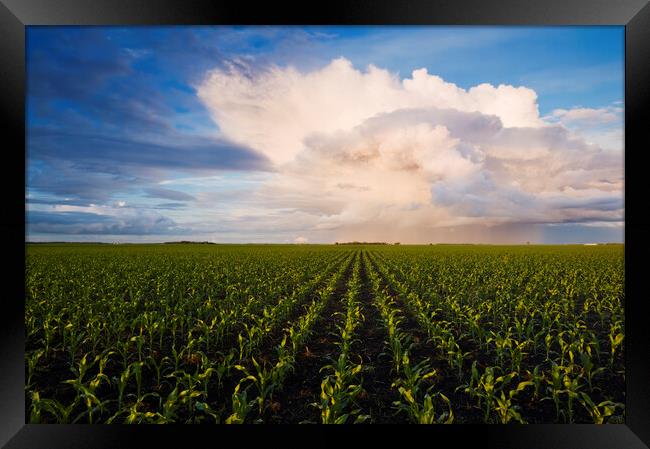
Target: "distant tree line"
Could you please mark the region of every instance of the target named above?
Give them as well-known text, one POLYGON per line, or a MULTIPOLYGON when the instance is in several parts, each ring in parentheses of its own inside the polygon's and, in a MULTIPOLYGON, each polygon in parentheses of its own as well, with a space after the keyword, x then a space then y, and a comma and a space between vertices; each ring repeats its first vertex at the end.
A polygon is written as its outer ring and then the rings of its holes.
MULTIPOLYGON (((335 242, 335 245, 389 245, 392 243, 384 242, 362 242, 354 241, 352 242, 335 242)), ((398 242, 394 244, 399 244, 399 242, 398 242)))
POLYGON ((214 242, 204 241, 174 241, 170 242, 164 242, 164 244, 215 244, 214 242))
POLYGON ((98 242, 84 241, 80 242, 64 241, 27 241, 24 243, 31 245, 43 245, 62 244, 85 245, 106 245, 111 244, 106 242, 98 242))

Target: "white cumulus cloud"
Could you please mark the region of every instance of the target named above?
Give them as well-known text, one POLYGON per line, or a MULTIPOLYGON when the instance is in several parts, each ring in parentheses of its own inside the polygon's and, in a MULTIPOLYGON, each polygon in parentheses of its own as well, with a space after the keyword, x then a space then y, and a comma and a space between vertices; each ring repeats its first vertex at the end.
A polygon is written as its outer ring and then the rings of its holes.
POLYGON ((304 148, 303 140, 312 133, 326 133, 351 129, 374 115, 406 108, 451 108, 463 111, 475 111, 498 116, 506 126, 540 126, 544 123, 539 117, 535 92, 525 87, 481 85, 465 90, 434 75, 429 75, 426 69, 414 70, 411 78, 401 80, 389 71, 370 65, 365 72, 355 69, 347 59, 340 57, 318 71, 302 73, 291 67, 272 67, 253 74, 239 64, 230 66, 228 70, 218 69, 211 71, 197 88, 199 98, 205 103, 225 137, 252 147, 277 163, 289 162, 304 148))
POLYGON ((465 90, 422 69, 414 70, 410 78, 400 79, 397 75, 370 65, 365 72, 356 69, 343 57, 316 71, 302 73, 291 67, 272 67, 255 73, 237 66, 210 71, 196 90, 225 137, 261 152, 275 164, 276 171, 253 196, 261 214, 268 210, 283 211, 301 219, 304 230, 333 232, 338 236, 357 235, 355 229, 373 229, 373 238, 385 238, 397 231, 428 236, 436 229, 466 227, 476 233, 479 227, 556 223, 621 222, 623 214, 623 151, 608 151, 580 134, 579 130, 565 125, 572 121, 611 122, 618 112, 609 110, 556 110, 548 117, 539 117, 536 92, 526 87, 479 85, 465 90))

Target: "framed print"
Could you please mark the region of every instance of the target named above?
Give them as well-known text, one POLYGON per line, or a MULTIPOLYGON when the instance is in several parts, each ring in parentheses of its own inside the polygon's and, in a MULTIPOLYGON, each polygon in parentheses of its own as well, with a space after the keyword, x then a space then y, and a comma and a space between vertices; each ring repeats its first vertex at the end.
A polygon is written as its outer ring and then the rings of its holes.
POLYGON ((2 333, 2 419, 0 443, 9 448, 180 446, 225 440, 305 445, 316 438, 333 445, 349 439, 400 435, 409 445, 421 439, 504 448, 647 448, 650 441, 650 373, 646 355, 650 337, 644 322, 644 263, 650 225, 644 214, 646 128, 650 78, 650 7, 646 0, 538 2, 435 1, 327 3, 314 9, 201 2, 2 2, 1 15, 3 114, 10 158, 4 181, 7 210, 2 221, 8 257, 2 333))

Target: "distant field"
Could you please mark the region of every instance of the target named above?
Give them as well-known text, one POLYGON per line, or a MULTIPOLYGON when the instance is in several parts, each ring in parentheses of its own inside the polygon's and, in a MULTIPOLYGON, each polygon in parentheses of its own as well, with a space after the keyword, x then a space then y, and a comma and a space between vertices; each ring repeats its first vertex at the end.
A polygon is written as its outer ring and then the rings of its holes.
POLYGON ((624 344, 624 245, 524 246, 452 245, 405 246, 367 245, 111 245, 27 244, 26 273, 26 422, 127 423, 356 423, 410 422, 415 423, 586 423, 623 422, 625 397, 624 344))

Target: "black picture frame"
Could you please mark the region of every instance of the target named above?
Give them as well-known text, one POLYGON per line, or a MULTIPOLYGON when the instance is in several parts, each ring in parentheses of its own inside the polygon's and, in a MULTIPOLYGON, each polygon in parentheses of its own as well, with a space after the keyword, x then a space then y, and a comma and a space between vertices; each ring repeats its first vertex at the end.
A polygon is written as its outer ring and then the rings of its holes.
POLYGON ((650 332, 647 326, 644 260, 650 246, 650 222, 645 213, 645 170, 650 143, 648 132, 650 101, 650 0, 500 0, 456 0, 452 1, 410 0, 396 2, 388 0, 332 1, 296 5, 267 2, 257 4, 231 1, 110 0, 0 0, 0 66, 1 116, 5 141, 4 154, 9 160, 1 177, 5 207, 0 214, 0 227, 4 241, 5 261, 0 330, 0 443, 8 449, 27 448, 49 448, 177 447, 198 442, 200 437, 213 445, 228 444, 232 437, 248 446, 251 437, 262 437, 262 444, 283 445, 337 444, 351 432, 364 439, 372 436, 377 439, 396 437, 403 444, 413 444, 424 438, 432 444, 476 445, 502 448, 642 449, 650 445, 650 332), (475 25, 625 25, 625 151, 626 377, 626 423, 617 425, 490 425, 410 426, 407 431, 383 426, 330 427, 318 426, 184 426, 25 425, 24 366, 24 340, 25 176, 25 27, 29 25, 152 25, 156 24, 386 24, 475 25))

